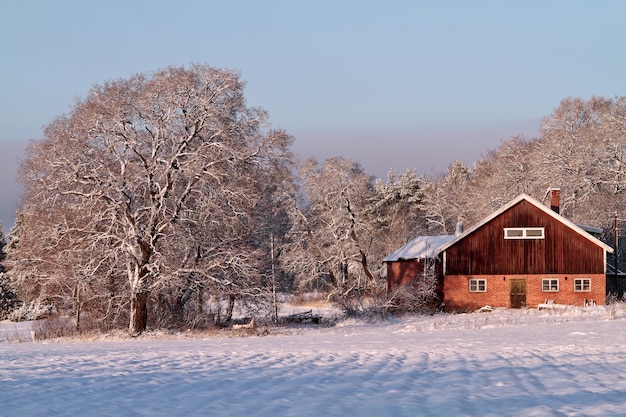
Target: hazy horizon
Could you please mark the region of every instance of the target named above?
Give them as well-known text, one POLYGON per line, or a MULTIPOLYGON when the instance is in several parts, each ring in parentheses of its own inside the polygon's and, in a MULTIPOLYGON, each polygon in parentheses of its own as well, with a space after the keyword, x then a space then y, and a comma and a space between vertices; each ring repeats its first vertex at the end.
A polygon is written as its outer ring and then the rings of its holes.
POLYGON ((294 149, 302 158, 342 156, 360 162, 371 175, 384 178, 390 169, 412 169, 425 174, 439 174, 457 159, 470 165, 505 140, 517 135, 536 136, 541 118, 548 116, 566 97, 613 97, 626 95, 626 55, 622 53, 624 33, 622 18, 626 13, 626 2, 611 0, 593 3, 580 0, 508 2, 447 0, 436 2, 399 0, 393 2, 350 0, 306 3, 284 0, 250 1, 151 0, 92 2, 61 0, 53 2, 26 0, 5 5, 0 16, 0 44, 4 56, 0 79, 1 194, 0 219, 8 232, 16 205, 15 160, 30 139, 41 139, 43 126, 71 109, 77 98, 85 97, 92 85, 172 66, 200 63, 238 71, 246 83, 245 96, 249 105, 267 109, 271 126, 284 129, 296 138, 294 149))
MULTIPOLYGON (((401 172, 412 170, 421 175, 431 175, 443 174, 451 163, 458 160, 470 166, 490 150, 497 148, 502 141, 517 135, 522 134, 530 138, 538 131, 539 121, 519 121, 497 126, 479 125, 462 125, 449 127, 433 125, 415 126, 413 131, 402 131, 393 128, 377 131, 366 131, 342 129, 335 130, 311 129, 288 133, 294 135, 295 141, 292 149, 298 156, 301 161, 313 157, 320 161, 339 156, 359 162, 368 174, 384 180, 391 169, 401 172), (394 147, 387 147, 389 142, 393 143, 394 147)), ((3 152, 0 153, 0 193, 3 197, 0 201, 0 220, 4 234, 9 232, 15 221, 15 210, 19 203, 20 186, 16 182, 19 162, 23 157, 28 141, 11 140, 2 142, 3 152)))

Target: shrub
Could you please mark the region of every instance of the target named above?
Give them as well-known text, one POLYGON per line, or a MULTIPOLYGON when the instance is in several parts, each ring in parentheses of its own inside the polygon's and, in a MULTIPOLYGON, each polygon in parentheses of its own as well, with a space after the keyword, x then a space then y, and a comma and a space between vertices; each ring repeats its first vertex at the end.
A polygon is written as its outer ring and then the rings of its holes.
POLYGON ((40 320, 33 324, 33 329, 34 339, 39 340, 53 339, 63 337, 70 337, 76 335, 76 328, 73 320, 66 317, 54 316, 41 320, 40 320))
POLYGON ((28 304, 23 304, 19 307, 15 309, 8 315, 8 319, 12 321, 18 322, 23 321, 30 321, 37 320, 49 317, 54 311, 54 306, 38 300, 36 300, 28 304))
POLYGON ((421 288, 407 285, 396 288, 396 290, 388 294, 385 306, 386 311, 394 315, 431 313, 440 309, 435 292, 429 289, 425 290, 421 288))

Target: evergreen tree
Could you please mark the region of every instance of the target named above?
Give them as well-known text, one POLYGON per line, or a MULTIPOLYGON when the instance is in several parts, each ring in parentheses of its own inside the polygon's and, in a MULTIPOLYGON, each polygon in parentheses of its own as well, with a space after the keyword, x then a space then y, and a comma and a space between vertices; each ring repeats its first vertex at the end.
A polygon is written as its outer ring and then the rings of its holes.
POLYGON ((17 303, 17 297, 15 289, 10 280, 4 265, 4 261, 6 257, 5 253, 6 241, 2 232, 2 228, 0 223, 0 320, 4 320, 7 316, 15 307, 17 303))

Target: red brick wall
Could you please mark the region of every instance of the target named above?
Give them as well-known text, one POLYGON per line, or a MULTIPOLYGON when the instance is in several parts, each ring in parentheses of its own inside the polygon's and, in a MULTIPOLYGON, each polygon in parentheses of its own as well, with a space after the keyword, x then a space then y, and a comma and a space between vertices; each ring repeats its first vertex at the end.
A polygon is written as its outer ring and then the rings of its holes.
POLYGON ((606 276, 602 274, 590 275, 591 274, 563 275, 539 274, 535 275, 473 275, 469 276, 459 275, 445 277, 443 291, 446 311, 457 312, 472 311, 487 305, 494 307, 510 307, 510 279, 526 279, 526 307, 534 307, 548 299, 558 304, 564 304, 582 306, 585 299, 594 301, 599 304, 604 304, 606 293, 606 276), (591 292, 574 292, 574 278, 591 278, 591 292), (486 279, 486 292, 469 292, 469 279, 486 279), (542 292, 542 279, 559 279, 559 292, 542 292))

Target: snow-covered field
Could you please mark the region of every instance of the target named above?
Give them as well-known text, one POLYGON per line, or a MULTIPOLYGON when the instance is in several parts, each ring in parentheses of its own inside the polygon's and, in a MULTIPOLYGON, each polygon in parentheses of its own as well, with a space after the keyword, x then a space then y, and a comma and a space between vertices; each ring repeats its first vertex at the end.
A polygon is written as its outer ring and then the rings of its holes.
POLYGON ((172 339, 149 337, 132 340, 77 342, 0 343, 0 416, 482 416, 626 416, 626 317, 624 310, 601 306, 587 309, 570 309, 565 311, 497 310, 491 313, 404 318, 382 323, 344 322, 333 328, 313 327, 283 335, 272 329, 269 336, 240 338, 172 339))

